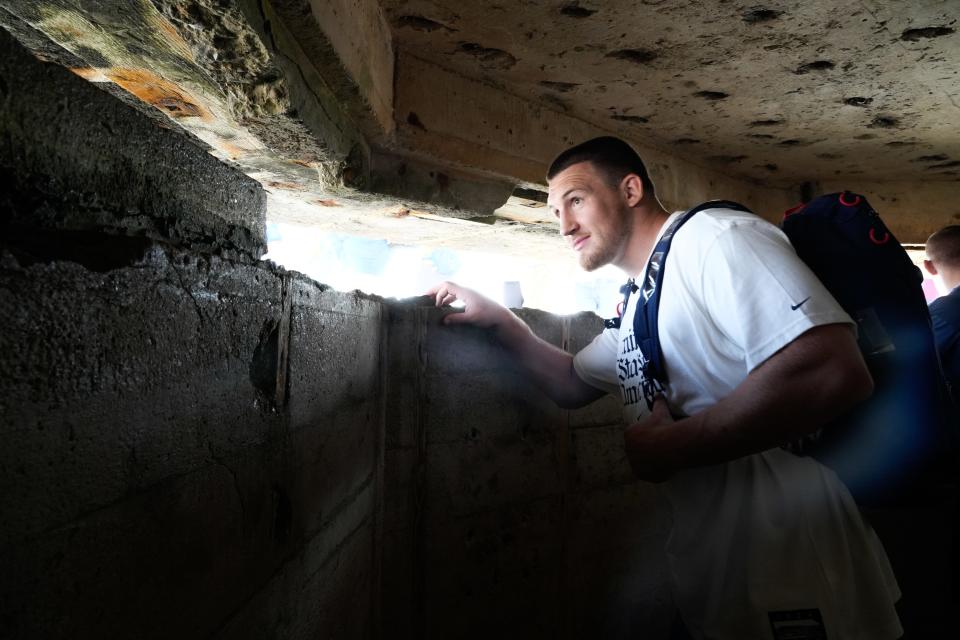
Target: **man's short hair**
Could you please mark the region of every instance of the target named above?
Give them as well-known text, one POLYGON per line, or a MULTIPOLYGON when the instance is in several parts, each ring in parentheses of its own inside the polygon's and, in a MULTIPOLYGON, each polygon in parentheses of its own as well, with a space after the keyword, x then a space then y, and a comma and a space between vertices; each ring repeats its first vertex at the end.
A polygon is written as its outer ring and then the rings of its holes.
POLYGON ((960 268, 960 225, 950 225, 936 232, 929 237, 926 244, 926 251, 928 259, 938 266, 945 266, 949 268, 960 268))
POLYGON ((641 179, 645 193, 654 194, 655 189, 641 158, 631 146, 622 140, 611 136, 605 136, 592 139, 570 148, 558 155, 551 164, 547 173, 547 181, 572 165, 582 162, 590 162, 604 175, 611 186, 616 187, 627 174, 637 174, 641 179))

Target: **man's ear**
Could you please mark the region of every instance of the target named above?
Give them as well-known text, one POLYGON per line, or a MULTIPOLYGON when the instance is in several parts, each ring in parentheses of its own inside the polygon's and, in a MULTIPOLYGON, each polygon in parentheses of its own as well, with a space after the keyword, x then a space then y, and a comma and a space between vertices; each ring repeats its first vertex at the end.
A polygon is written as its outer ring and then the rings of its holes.
POLYGON ((925 270, 931 275, 937 276, 938 272, 934 264, 931 260, 925 259, 923 262, 925 270))
POLYGON ((642 179, 636 174, 630 173, 625 176, 621 182, 621 191, 625 199, 628 206, 637 206, 642 200, 644 196, 644 187, 642 179))

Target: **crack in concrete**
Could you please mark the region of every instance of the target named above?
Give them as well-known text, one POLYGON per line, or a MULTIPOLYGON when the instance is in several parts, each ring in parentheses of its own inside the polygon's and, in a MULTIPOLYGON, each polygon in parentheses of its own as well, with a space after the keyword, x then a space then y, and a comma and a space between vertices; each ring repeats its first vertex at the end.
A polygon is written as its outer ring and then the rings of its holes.
POLYGON ((290 376, 289 349, 290 343, 292 308, 291 276, 285 273, 281 282, 281 316, 278 323, 277 344, 277 367, 275 375, 276 383, 274 398, 274 406, 278 412, 283 412, 286 406, 288 395, 288 381, 290 376))
POLYGON ((311 540, 328 528, 359 498, 366 492, 374 481, 375 472, 371 472, 364 478, 358 486, 332 508, 320 526, 314 530, 305 533, 306 540, 311 540))
POLYGON ((171 258, 169 263, 171 267, 176 274, 181 288, 189 296, 193 303, 197 313, 200 324, 203 325, 205 321, 205 317, 203 313, 200 305, 192 290, 187 286, 182 273, 176 264, 174 259, 171 258))
POLYGON ((960 106, 956 101, 953 96, 948 93, 945 92, 946 97, 955 108, 960 109, 960 106))
POLYGON ((304 583, 310 582, 315 576, 328 567, 330 563, 334 560, 339 564, 343 549, 352 539, 357 532, 369 523, 370 517, 369 515, 361 519, 361 521, 343 537, 339 543, 325 556, 316 570, 312 572, 305 578, 304 583))
POLYGON ((207 446, 208 452, 213 463, 227 470, 233 480, 233 484, 241 510, 241 521, 240 519, 241 530, 245 530, 246 507, 243 493, 241 488, 237 471, 231 466, 226 464, 221 456, 216 453, 212 443, 208 441, 207 446))
MULTIPOLYGON (((215 638, 239 615, 246 610, 249 604, 265 590, 269 588, 271 583, 287 570, 295 561, 298 566, 302 565, 309 545, 314 539, 332 526, 335 518, 322 526, 301 545, 295 553, 289 554, 282 559, 274 572, 260 585, 256 588, 236 607, 224 617, 222 621, 208 637, 215 638)), ((359 523, 343 536, 339 542, 324 556, 316 570, 305 576, 301 584, 307 584, 330 565, 331 560, 339 560, 344 548, 362 528, 369 523, 370 515, 362 517, 359 523)))

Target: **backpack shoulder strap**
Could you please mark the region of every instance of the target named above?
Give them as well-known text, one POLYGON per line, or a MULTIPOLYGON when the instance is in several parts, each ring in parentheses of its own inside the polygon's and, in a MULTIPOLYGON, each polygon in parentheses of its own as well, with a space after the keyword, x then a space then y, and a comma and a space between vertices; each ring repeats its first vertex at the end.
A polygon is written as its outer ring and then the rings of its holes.
POLYGON ((634 335, 646 361, 645 379, 656 379, 665 387, 668 381, 662 355, 658 330, 658 315, 662 285, 666 261, 675 234, 684 224, 698 212, 709 209, 730 209, 751 213, 747 207, 731 201, 716 200, 703 203, 689 210, 677 218, 664 232, 655 246, 648 263, 640 290, 641 299, 637 302, 638 307, 634 315, 634 335))
MULTIPOLYGON (((750 213, 752 211, 737 202, 721 200, 714 200, 705 202, 687 211, 674 221, 669 229, 665 231, 660 241, 655 249, 654 254, 661 248, 661 244, 666 240, 665 246, 668 251, 673 233, 693 215, 703 210, 716 208, 732 209, 750 213)), ((617 316, 612 318, 604 319, 604 325, 606 329, 621 327, 621 319, 627 307, 631 294, 636 292, 639 288, 634 278, 629 278, 625 284, 620 287, 619 292, 624 296, 617 308, 617 316)), ((664 258, 666 252, 662 252, 664 258)))

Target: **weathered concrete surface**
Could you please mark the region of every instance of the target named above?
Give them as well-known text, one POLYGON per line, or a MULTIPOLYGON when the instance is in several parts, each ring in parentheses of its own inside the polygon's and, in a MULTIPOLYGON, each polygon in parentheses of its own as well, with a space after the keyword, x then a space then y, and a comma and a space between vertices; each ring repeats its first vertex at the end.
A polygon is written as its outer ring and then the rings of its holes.
POLYGON ((337 0, 138 0, 134 3, 52 0, 3 0, 0 4, 49 40, 18 36, 42 56, 60 44, 68 55, 49 56, 99 85, 121 88, 208 144, 218 157, 232 160, 268 188, 286 191, 321 217, 325 201, 376 211, 395 205, 459 217, 490 216, 515 182, 542 184, 546 164, 564 146, 611 131, 634 143, 648 162, 666 207, 678 210, 711 198, 738 199, 772 221, 799 199, 807 183, 873 184, 887 201, 886 220, 903 242, 923 242, 917 231, 944 226, 952 214, 939 212, 938 187, 915 189, 919 207, 898 206, 886 185, 890 179, 928 184, 955 184, 960 143, 956 135, 958 38, 955 13, 940 0, 913 3, 908 13, 889 0, 829 2, 780 2, 771 7, 734 2, 717 9, 690 3, 521 4, 515 7, 496 2, 337 0))
POLYGON ((155 123, 56 64, 41 63, 21 47, 6 31, 0 29, 0 156, 6 199, 21 200, 8 206, 3 225, 10 230, 39 228, 75 231, 112 229, 117 234, 159 239, 205 251, 231 252, 257 258, 265 251, 264 225, 265 195, 258 184, 240 172, 219 162, 184 136, 157 127, 155 123))
POLYGON ((323 630, 349 630, 350 638, 370 635, 354 624, 372 611, 375 580, 374 528, 379 507, 380 359, 333 354, 324 346, 341 344, 343 334, 329 334, 328 341, 304 323, 335 327, 334 319, 353 307, 348 326, 380 325, 377 305, 356 307, 354 297, 324 290, 312 283, 272 269, 167 252, 155 246, 133 263, 99 272, 70 261, 52 261, 7 244, 0 273, 5 333, 1 336, 4 407, 0 432, 8 445, 0 451, 0 547, 2 616, 12 637, 202 637, 236 617, 261 620, 270 637, 307 637, 323 630), (352 376, 323 375, 325 394, 297 382, 317 378, 324 367, 345 371, 349 363, 352 376), (286 609, 255 609, 281 587, 286 609), (310 346, 278 357, 285 322, 290 343, 310 346), (277 398, 278 360, 287 363, 283 376, 291 382, 277 398), (361 410, 345 411, 342 400, 354 394, 361 399, 361 410), (353 603, 355 615, 339 608, 340 601, 353 603), (319 590, 323 597, 315 600, 299 594, 319 590))
MULTIPOLYGON (((902 3, 883 0, 743 2, 573 2, 512 4, 447 0, 383 0, 401 55, 412 54, 463 77, 475 79, 635 140, 728 175, 742 176, 787 188, 809 180, 872 174, 877 179, 954 180, 956 167, 922 167, 909 162, 918 155, 944 154, 954 161, 960 154, 960 140, 955 134, 960 96, 956 66, 960 49, 955 5, 937 0, 913 1, 906 11, 902 3)), ((426 94, 437 99, 444 89, 426 94)))
MULTIPOLYGON (((589 122, 447 70, 403 50, 399 53, 396 107, 398 124, 397 137, 402 145, 424 155, 444 158, 463 167, 500 176, 511 176, 530 183, 542 183, 549 162, 564 149, 578 142, 612 132, 589 122), (436 87, 443 87, 442 99, 435 95, 436 87)), ((686 208, 708 199, 726 198, 741 201, 759 212, 770 216, 796 197, 791 191, 729 177, 715 168, 706 168, 650 146, 636 145, 658 187, 658 196, 669 209, 686 208)))
MULTIPOLYGON (((619 409, 614 399, 574 413, 548 404, 483 331, 439 326, 442 311, 340 292, 252 259, 262 238, 248 225, 237 240, 232 234, 260 210, 262 194, 241 176, 194 154, 191 138, 172 132, 151 132, 146 118, 78 88, 76 78, 22 56, 0 76, 3 131, 0 161, 6 180, 0 196, 0 398, 0 617, 5 637, 217 637, 221 638, 404 637, 665 637, 674 613, 665 585, 664 540, 668 523, 651 486, 633 481, 623 451, 619 409), (29 132, 25 105, 42 114, 46 131, 29 132), (103 128, 108 143, 85 156, 74 147, 98 138, 103 128), (217 194, 200 182, 212 174, 217 194), (37 90, 20 96, 20 81, 37 90)), ((558 318, 527 311, 523 316, 545 340, 575 352, 600 329, 596 317, 558 318)), ((489 65, 507 59, 479 51, 489 65)))
MULTIPOLYGON (((142 260, 101 273, 71 262, 21 262, 5 250, 2 273, 4 403, 3 436, 9 444, 0 455, 0 492, 3 613, 16 637, 65 637, 78 628, 86 635, 136 635, 140 637, 197 637, 213 631, 236 610, 258 616, 241 605, 269 580, 285 582, 294 594, 336 567, 339 546, 363 543, 365 570, 325 584, 329 598, 341 588, 371 605, 372 526, 375 520, 380 371, 378 358, 348 359, 352 377, 323 376, 328 393, 318 394, 296 383, 327 367, 346 370, 348 363, 325 350, 317 335, 303 332, 303 317, 313 317, 322 325, 355 300, 266 268, 167 254, 154 247, 142 260), (289 340, 312 348, 292 351, 288 361, 290 386, 280 407, 271 396, 276 381, 270 344, 285 321, 291 324, 289 340), (345 413, 341 399, 354 393, 365 400, 366 410, 345 413), (307 565, 287 561, 304 553, 311 559, 307 565), (284 277, 293 301, 281 301, 284 277), (303 290, 311 290, 312 302, 303 306, 303 290), (65 311, 83 307, 81 317, 65 311)), ((314 612, 283 619, 305 627, 291 638, 340 624, 332 612, 322 619, 314 612)), ((378 309, 367 307, 368 323, 379 327, 378 309)), ((305 607, 294 599, 291 612, 305 607)))
MULTIPOLYGON (((241 159, 260 180, 286 182, 317 190, 318 197, 324 193, 345 195, 369 185, 370 150, 359 123, 369 123, 369 112, 365 103, 355 95, 354 87, 345 76, 342 68, 329 51, 329 43, 323 40, 306 49, 301 44, 313 23, 310 17, 311 9, 307 0, 295 0, 277 3, 246 0, 239 3, 244 19, 237 21, 256 35, 247 39, 256 40, 271 58, 280 74, 278 81, 289 96, 288 109, 277 119, 285 122, 282 128, 270 122, 254 126, 255 134, 278 155, 278 159, 252 154, 241 159), (301 121, 306 135, 293 137, 287 130, 296 128, 301 121), (339 82, 332 87, 328 80, 331 72, 339 82), (310 169, 307 173, 298 172, 296 164, 310 169), (319 55, 318 50, 326 56, 315 61, 311 54, 319 55), (309 184, 315 176, 319 184, 309 184), (312 146, 320 147, 315 152, 309 151, 312 146), (301 33, 300 41, 293 33, 301 33), (297 179, 298 174, 310 177, 297 179)), ((212 77, 221 78, 223 74, 213 70, 212 77)), ((223 7, 214 7, 214 14, 224 11, 223 7)))
MULTIPOLYGON (((390 305, 389 328, 391 375, 387 389, 383 589, 383 627, 401 636, 433 638, 528 637, 665 637, 674 613, 666 587, 662 549, 666 528, 665 515, 656 508, 654 488, 634 481, 624 455, 618 402, 606 401, 576 412, 560 411, 534 389, 484 331, 440 325, 441 312, 430 308, 390 305)), ((580 349, 600 328, 600 320, 589 315, 564 318, 524 310, 523 317, 541 337, 562 347, 580 349)))
MULTIPOLYGON (((0 544, 2 616, 11 638, 133 636, 142 637, 370 637, 376 635, 381 583, 385 628, 423 631, 428 637, 475 637, 522 628, 532 637, 564 636, 565 630, 656 628, 666 614, 654 549, 662 540, 661 522, 649 506, 650 490, 629 481, 617 428, 570 426, 608 423, 606 417, 561 413, 530 388, 482 332, 439 327, 440 311, 333 292, 293 274, 150 246, 128 264, 96 270, 74 261, 49 258, 8 242, 0 266, 4 407, 0 434, 9 445, 0 452, 0 544), (605 543, 590 539, 597 519, 604 521, 605 543), (614 608, 628 604, 629 616, 613 616, 614 608), (383 332, 382 316, 390 310, 389 334, 383 332), (82 317, 63 312, 83 307, 82 317)), ((533 312, 526 317, 541 334, 560 344, 582 344, 597 327, 583 316, 572 322, 533 312)))
POLYGON ((416 201, 433 203, 442 207, 446 216, 456 218, 472 218, 483 212, 494 212, 507 201, 514 189, 514 184, 510 181, 479 176, 421 159, 403 155, 397 155, 375 148, 371 158, 371 189, 377 193, 393 195, 399 198, 410 198, 416 201))
POLYGON ((393 131, 394 54, 391 33, 378 0, 273 0, 274 9, 292 31, 312 64, 322 71, 325 83, 337 94, 339 102, 346 105, 353 118, 362 125, 367 136, 374 140, 393 131))
POLYGON ((196 147, 188 137, 156 127, 153 121, 59 67, 25 56, 2 32, 2 46, 0 166, 6 179, 0 195, 0 438, 0 622, 3 638, 226 637, 372 637, 377 620, 382 482, 382 322, 379 302, 336 292, 296 274, 253 259, 262 251, 263 192, 255 182, 196 147))

